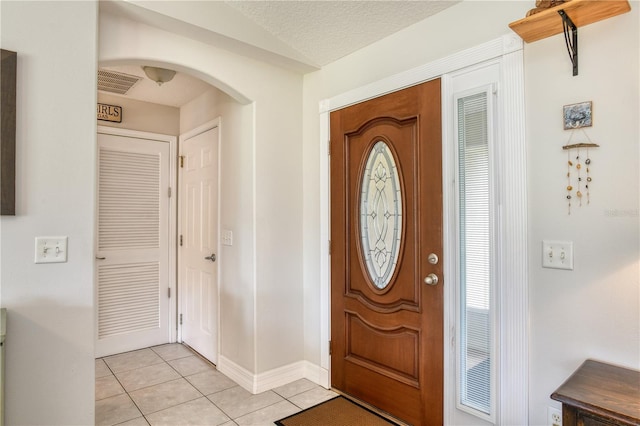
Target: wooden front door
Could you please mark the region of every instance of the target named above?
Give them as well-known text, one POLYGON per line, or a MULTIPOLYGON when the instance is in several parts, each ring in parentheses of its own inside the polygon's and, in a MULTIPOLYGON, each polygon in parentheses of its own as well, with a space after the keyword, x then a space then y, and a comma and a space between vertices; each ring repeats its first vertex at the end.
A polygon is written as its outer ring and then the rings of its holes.
POLYGON ((442 193, 440 80, 438 79, 331 113, 331 341, 331 383, 333 387, 415 425, 442 425, 443 404, 443 282, 441 258, 442 250, 442 193), (425 284, 425 280, 431 273, 438 277, 438 283, 425 284))

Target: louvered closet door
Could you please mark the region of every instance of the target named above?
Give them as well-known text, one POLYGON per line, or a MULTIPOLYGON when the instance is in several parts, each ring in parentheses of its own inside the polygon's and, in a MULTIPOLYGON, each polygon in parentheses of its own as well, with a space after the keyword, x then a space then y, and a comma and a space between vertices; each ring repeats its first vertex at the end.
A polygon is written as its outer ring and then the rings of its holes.
POLYGON ((98 134, 98 202, 96 267, 97 293, 97 311, 96 356, 103 356, 169 342, 168 248, 169 168, 169 143, 165 142, 103 134, 98 134))

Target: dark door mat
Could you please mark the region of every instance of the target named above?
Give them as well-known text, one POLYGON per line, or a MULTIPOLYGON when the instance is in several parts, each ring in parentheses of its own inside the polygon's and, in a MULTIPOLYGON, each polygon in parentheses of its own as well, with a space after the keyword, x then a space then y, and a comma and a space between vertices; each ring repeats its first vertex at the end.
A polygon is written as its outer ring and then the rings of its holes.
POLYGON ((276 425, 283 426, 386 426, 393 425, 398 426, 397 424, 362 406, 357 404, 350 400, 341 396, 337 397, 282 419, 275 422, 276 425))

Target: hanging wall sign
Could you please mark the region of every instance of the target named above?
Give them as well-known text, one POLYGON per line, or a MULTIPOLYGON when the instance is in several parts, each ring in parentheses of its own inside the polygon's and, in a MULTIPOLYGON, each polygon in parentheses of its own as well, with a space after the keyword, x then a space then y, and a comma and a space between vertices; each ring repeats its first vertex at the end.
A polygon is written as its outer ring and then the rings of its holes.
POLYGON ((112 105, 97 103, 97 119, 99 120, 112 122, 121 123, 122 119, 122 106, 116 106, 112 105))
POLYGON ((569 130, 592 126, 592 102, 589 101, 563 106, 564 126, 564 130, 569 130))

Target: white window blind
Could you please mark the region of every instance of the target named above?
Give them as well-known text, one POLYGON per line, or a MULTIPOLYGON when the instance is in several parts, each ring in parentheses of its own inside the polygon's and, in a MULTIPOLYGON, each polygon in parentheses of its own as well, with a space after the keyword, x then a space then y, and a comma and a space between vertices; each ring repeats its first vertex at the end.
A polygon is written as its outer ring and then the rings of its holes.
POLYGON ((459 98, 457 102, 458 152, 459 236, 459 318, 458 363, 458 401, 460 405, 492 417, 492 365, 494 361, 492 328, 491 283, 491 205, 489 128, 487 91, 459 98))

